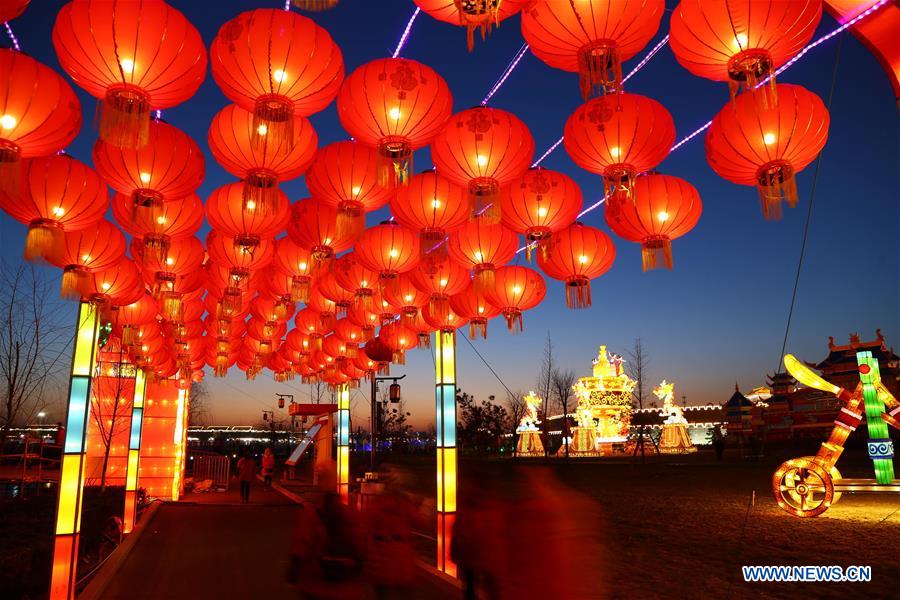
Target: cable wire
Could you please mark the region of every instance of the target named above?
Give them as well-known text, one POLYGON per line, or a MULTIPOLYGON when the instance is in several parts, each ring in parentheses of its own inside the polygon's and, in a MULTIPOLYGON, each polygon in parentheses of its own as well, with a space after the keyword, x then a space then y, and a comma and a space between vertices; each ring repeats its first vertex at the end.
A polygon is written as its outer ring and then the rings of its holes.
POLYGON ((505 383, 477 349, 468 338, 467 336, 463 335, 458 335, 455 337, 461 337, 465 340, 475 353, 482 361, 489 370, 494 376, 501 384, 506 390, 510 397, 515 398, 515 395, 505 383))

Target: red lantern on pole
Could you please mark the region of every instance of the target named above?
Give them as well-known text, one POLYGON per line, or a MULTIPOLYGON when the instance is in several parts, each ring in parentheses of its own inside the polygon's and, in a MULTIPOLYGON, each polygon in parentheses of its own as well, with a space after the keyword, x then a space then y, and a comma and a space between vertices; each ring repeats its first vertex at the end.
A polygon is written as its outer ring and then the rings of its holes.
POLYGON ((598 229, 577 222, 557 234, 553 255, 538 257, 538 264, 544 273, 553 278, 565 282, 566 303, 569 308, 583 308, 591 306, 591 295, 590 280, 600 276, 610 269, 615 259, 615 248, 610 237, 598 229))
POLYGON ((479 28, 483 41, 494 26, 499 27, 500 22, 524 9, 531 0, 414 0, 417 6, 437 20, 461 26, 466 28, 468 51, 472 51, 474 47, 474 31, 479 28))
POLYGON ((75 138, 81 127, 81 107, 71 87, 56 72, 24 54, 12 49, 0 49, 0 78, 7 90, 0 98, 0 193, 17 199, 22 185, 22 173, 20 159, 46 156, 63 149, 75 138))
POLYGON ((378 159, 377 170, 379 183, 386 187, 405 183, 412 168, 413 151, 430 143, 444 125, 452 112, 452 98, 448 85, 433 69, 416 61, 400 58, 376 59, 359 67, 344 80, 337 98, 338 115, 344 128, 356 139, 376 149, 378 159))
POLYGON ((551 67, 579 73, 580 85, 583 98, 602 93, 619 91, 622 81, 621 64, 641 51, 656 33, 665 10, 665 0, 580 0, 576 2, 549 0, 537 0, 522 11, 522 34, 534 54, 551 67))
POLYGON ((450 257, 461 265, 472 270, 476 288, 480 291, 486 291, 494 286, 494 270, 508 262, 515 256, 518 245, 518 236, 501 224, 490 225, 478 220, 469 222, 451 235, 448 244, 450 257))
POLYGON ((675 138, 674 123, 670 114, 661 104, 647 97, 626 93, 620 93, 590 100, 577 109, 567 121, 564 132, 564 147, 574 162, 585 169, 603 176, 606 197, 618 196, 629 198, 633 191, 635 177, 640 173, 654 169, 669 154, 675 138))
POLYGON ((18 221, 28 224, 25 251, 25 259, 50 258, 60 253, 63 242, 63 233, 83 230, 99 223, 109 206, 109 199, 103 182, 94 171, 82 163, 66 155, 52 155, 47 157, 25 160, 23 166, 23 180, 20 193, 13 195, 0 191, 0 207, 18 221))
POLYGON ((293 117, 294 140, 292 145, 288 140, 267 140, 265 125, 258 125, 262 132, 253 129, 253 114, 237 105, 228 105, 213 118, 208 135, 209 148, 215 159, 226 171, 243 180, 244 188, 244 209, 249 201, 264 213, 277 208, 277 187, 280 182, 297 178, 305 172, 314 159, 318 142, 317 134, 308 120, 299 116, 293 117), (260 138, 259 143, 253 143, 254 135, 260 138))
POLYGON ((185 101, 195 93, 206 76, 207 58, 205 45, 199 33, 180 12, 165 2, 138 2, 118 0, 73 0, 60 9, 53 30, 53 44, 62 67, 78 85, 102 102, 100 113, 100 138, 115 146, 136 148, 147 144, 151 109, 165 109, 185 101))
POLYGON ((673 10, 670 26, 670 46, 678 62, 693 74, 716 81, 728 81, 732 97, 740 90, 752 91, 761 107, 775 105, 777 98, 774 76, 774 71, 803 49, 812 37, 821 19, 823 3, 819 0, 796 0, 788 2, 777 0, 765 0, 752 2, 683 0, 673 10), (768 78, 769 85, 761 88, 768 78))
POLYGON ((537 247, 543 256, 548 256, 552 252, 554 234, 574 222, 582 208, 582 196, 578 185, 569 177, 561 173, 538 167, 530 169, 522 176, 503 188, 501 197, 502 223, 517 233, 524 233, 527 244, 526 255, 530 262, 533 248, 537 247))
POLYGON ((469 322, 469 335, 470 339, 482 338, 487 340, 487 328, 489 320, 499 315, 501 311, 489 302, 485 293, 476 291, 473 281, 461 292, 452 296, 450 300, 450 308, 458 315, 469 322))
POLYGON ((387 221, 367 229, 356 244, 354 251, 358 261, 365 267, 377 272, 382 280, 388 280, 414 268, 418 262, 419 252, 419 243, 416 234, 395 222, 387 221))
POLYGON ((470 213, 495 224, 500 216, 499 195, 501 186, 507 184, 524 173, 531 163, 534 151, 534 142, 528 127, 512 113, 488 107, 476 107, 453 115, 443 130, 432 142, 432 159, 438 171, 453 182, 468 187, 470 213))
POLYGON ((546 285, 542 276, 535 270, 520 266, 505 266, 496 270, 494 287, 485 292, 489 302, 499 309, 506 319, 509 331, 514 334, 523 331, 523 313, 539 304, 544 298, 546 294, 546 285))
POLYGON ((227 98, 254 114, 252 130, 255 144, 261 141, 260 126, 264 126, 266 140, 287 140, 291 144, 295 138, 293 127, 295 116, 307 116, 325 108, 336 95, 344 76, 344 66, 340 50, 326 30, 307 18, 290 11, 271 9, 258 9, 242 13, 222 26, 211 45, 210 58, 213 77, 227 98))
POLYGON ((815 159, 826 143, 830 121, 828 110, 818 96, 800 86, 785 84, 777 84, 778 104, 761 109, 751 95, 740 95, 714 118, 706 138, 706 149, 708 164, 723 178, 741 185, 756 185, 764 217, 768 219, 779 219, 782 214, 781 203, 785 200, 792 209, 797 203, 795 176, 815 159))
POLYGON ((606 203, 606 222, 615 233, 624 239, 642 244, 643 271, 662 267, 672 269, 672 258, 671 241, 687 233, 696 225, 702 212, 702 205, 699 194, 689 182, 673 176, 653 174, 640 177, 635 183, 634 202, 614 199, 606 203))

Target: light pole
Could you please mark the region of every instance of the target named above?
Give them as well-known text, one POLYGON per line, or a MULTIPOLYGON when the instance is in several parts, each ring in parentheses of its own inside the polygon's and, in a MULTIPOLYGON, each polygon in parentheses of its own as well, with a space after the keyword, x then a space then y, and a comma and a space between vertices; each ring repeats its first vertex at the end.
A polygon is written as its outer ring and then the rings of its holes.
POLYGON ((371 441, 370 464, 370 471, 374 472, 376 464, 377 430, 378 432, 377 397, 377 383, 380 381, 392 381, 392 386, 397 385, 396 390, 396 400, 392 397, 388 400, 399 402, 400 398, 399 393, 399 386, 396 382, 405 378, 406 374, 396 377, 373 377, 371 381, 371 441))
MULTIPOLYGON (((278 405, 279 409, 283 409, 285 402, 284 403, 285 398, 289 399, 290 405, 295 403, 293 394, 285 394, 275 393, 278 398, 278 405)), ((290 437, 293 438, 294 436, 295 422, 295 416, 290 414, 290 437)))

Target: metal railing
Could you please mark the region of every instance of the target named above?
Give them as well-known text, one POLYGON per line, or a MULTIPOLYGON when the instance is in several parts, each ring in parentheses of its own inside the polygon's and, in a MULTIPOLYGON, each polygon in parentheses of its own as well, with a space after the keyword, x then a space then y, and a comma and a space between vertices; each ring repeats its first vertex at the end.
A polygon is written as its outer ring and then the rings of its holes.
POLYGON ((192 475, 195 482, 206 480, 208 479, 213 481, 213 486, 228 488, 230 483, 230 469, 231 461, 228 456, 196 453, 192 455, 192 475))

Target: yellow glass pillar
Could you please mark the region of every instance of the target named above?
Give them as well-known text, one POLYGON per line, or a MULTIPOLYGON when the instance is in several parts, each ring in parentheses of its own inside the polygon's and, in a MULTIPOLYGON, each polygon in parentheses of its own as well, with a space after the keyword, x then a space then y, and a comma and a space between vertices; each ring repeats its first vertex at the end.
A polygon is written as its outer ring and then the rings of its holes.
POLYGON ((348 383, 338 385, 337 392, 338 417, 337 442, 337 490, 343 503, 347 504, 349 500, 349 443, 350 421, 350 388, 348 383))
POLYGON ((436 509, 437 513, 437 569, 455 577, 458 569, 450 557, 451 540, 456 511, 457 471, 456 420, 455 331, 443 332, 435 332, 436 394, 437 493, 436 509))
POLYGON ((92 377, 94 372, 99 321, 96 307, 82 301, 79 306, 66 417, 66 432, 61 465, 55 526, 54 549, 50 593, 50 600, 74 599, 83 491, 87 429, 90 406, 92 377))
POLYGON ((126 467, 125 504, 124 510, 123 525, 124 534, 130 533, 134 527, 136 508, 136 493, 139 468, 139 462, 144 403, 146 394, 146 381, 143 369, 136 368, 131 417, 131 428, 129 442, 128 459, 126 467))
POLYGON ((173 475, 171 495, 171 501, 178 501, 183 492, 184 471, 185 463, 187 429, 189 410, 189 390, 179 389, 178 393, 176 419, 173 440, 175 448, 175 456, 173 468, 173 475))

